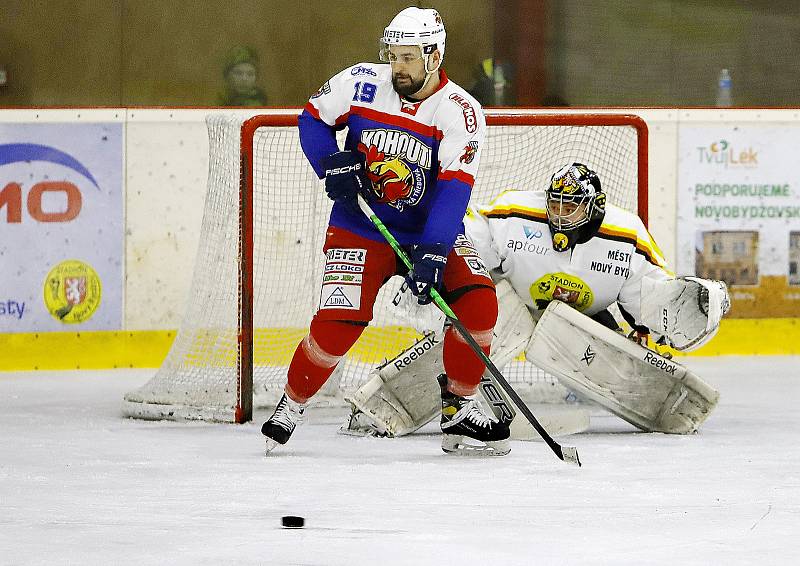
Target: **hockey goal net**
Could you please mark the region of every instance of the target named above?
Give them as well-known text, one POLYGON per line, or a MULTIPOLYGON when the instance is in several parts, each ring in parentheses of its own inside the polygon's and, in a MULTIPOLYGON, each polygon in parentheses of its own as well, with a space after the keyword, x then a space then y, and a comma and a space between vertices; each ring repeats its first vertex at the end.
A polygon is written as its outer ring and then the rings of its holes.
MULTIPOLYGON (((207 193, 199 246, 191 290, 182 324, 164 364, 147 384, 125 395, 124 412, 133 417, 156 419, 197 419, 239 423, 252 419, 252 409, 276 403, 286 381, 286 369, 318 306, 324 258, 321 252, 331 203, 300 148, 296 112, 260 115, 247 119, 235 115, 213 114, 207 118, 210 157, 207 193)), ((637 116, 613 114, 538 114, 531 111, 487 112, 488 133, 472 197, 472 203, 486 203, 503 190, 544 190, 553 172, 567 163, 582 161, 597 171, 611 203, 636 212, 647 222, 647 127, 637 116)), ((375 310, 376 317, 314 401, 338 403, 367 379, 368 371, 414 342, 420 335, 399 323, 388 304, 402 279, 396 276, 381 290, 375 310)), ((531 401, 547 401, 564 393, 550 377, 520 359, 501 370, 520 395, 531 401)))

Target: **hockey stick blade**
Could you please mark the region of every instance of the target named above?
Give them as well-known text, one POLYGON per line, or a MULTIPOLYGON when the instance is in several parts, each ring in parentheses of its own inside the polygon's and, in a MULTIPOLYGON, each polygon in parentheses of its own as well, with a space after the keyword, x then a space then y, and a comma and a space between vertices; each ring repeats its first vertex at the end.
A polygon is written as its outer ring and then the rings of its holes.
MULTIPOLYGON (((528 421, 558 458, 565 462, 581 466, 575 447, 563 447, 551 437, 524 402, 503 376, 491 360, 483 351, 469 332, 448 308, 448 312, 443 310, 451 322, 456 328, 475 354, 481 358, 497 384, 501 387, 523 414, 528 421)), ((431 290, 432 297, 437 291, 431 290)), ((434 296, 438 297, 438 293, 434 296)), ((439 298, 440 302, 444 302, 439 298)))
POLYGON ((561 446, 561 459, 565 462, 573 464, 581 468, 581 464, 576 447, 566 446, 561 446))

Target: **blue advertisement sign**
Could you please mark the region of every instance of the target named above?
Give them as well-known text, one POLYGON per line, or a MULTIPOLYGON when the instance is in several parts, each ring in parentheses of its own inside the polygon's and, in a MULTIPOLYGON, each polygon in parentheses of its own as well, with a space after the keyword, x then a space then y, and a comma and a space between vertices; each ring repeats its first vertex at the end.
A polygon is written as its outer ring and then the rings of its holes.
POLYGON ((124 272, 123 123, 0 123, 0 332, 28 332, 94 330, 117 330, 121 328, 124 272))

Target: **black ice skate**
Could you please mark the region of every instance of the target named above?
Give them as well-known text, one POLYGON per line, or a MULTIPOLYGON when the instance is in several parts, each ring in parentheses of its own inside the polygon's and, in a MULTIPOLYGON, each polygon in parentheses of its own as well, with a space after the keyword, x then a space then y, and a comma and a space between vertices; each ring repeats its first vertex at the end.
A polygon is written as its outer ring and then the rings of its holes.
POLYGON ((291 399, 284 393, 279 401, 273 414, 262 426, 261 432, 267 437, 266 442, 266 453, 269 454, 278 444, 283 445, 288 441, 296 426, 302 419, 305 407, 305 405, 296 402, 291 399))
MULTIPOLYGON (((458 396, 450 392, 443 385, 442 390, 442 410, 441 427, 443 434, 442 448, 444 452, 465 455, 490 456, 503 456, 510 452, 509 436, 510 432, 507 424, 496 421, 488 416, 474 398, 458 396), (465 442, 465 439, 474 440, 475 444, 465 442)), ((447 379, 440 376, 440 386, 447 379)))

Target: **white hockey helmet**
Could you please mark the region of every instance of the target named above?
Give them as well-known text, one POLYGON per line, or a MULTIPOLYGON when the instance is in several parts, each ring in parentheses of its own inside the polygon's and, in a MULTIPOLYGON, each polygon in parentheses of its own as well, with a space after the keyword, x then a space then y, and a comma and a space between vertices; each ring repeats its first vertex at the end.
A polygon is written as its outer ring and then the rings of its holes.
POLYGON ((444 57, 446 33, 442 18, 435 9, 423 9, 415 7, 408 7, 399 12, 384 30, 380 43, 380 60, 386 62, 392 61, 389 50, 389 45, 410 45, 419 46, 421 56, 424 60, 426 73, 432 73, 438 69, 444 57), (434 68, 429 68, 429 57, 437 48, 440 53, 439 65, 434 68))

